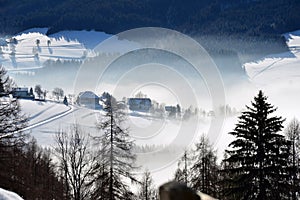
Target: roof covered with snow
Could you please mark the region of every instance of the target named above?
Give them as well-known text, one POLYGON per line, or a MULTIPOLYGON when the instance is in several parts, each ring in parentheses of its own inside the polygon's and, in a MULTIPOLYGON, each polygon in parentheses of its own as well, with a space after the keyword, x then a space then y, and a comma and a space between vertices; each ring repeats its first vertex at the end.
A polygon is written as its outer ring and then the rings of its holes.
POLYGON ((26 87, 16 87, 18 88, 13 88, 13 91, 24 91, 28 92, 28 88, 26 87))
POLYGON ((91 91, 87 91, 79 93, 78 97, 81 98, 96 99, 100 98, 93 92, 91 91))

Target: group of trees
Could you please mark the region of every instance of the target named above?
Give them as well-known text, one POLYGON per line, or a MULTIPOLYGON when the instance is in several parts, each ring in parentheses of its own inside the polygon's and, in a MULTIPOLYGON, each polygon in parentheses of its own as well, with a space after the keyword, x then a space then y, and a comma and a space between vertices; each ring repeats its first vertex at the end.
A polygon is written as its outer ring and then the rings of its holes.
POLYGON ((14 85, 10 78, 7 76, 4 68, 0 66, 0 89, 1 93, 0 100, 0 175, 0 187, 6 189, 14 191, 27 199, 64 199, 62 189, 63 184, 57 174, 50 155, 50 151, 38 147, 34 139, 30 140, 21 132, 27 126, 27 118, 21 112, 18 100, 10 97, 11 90, 14 85))
POLYGON ((40 100, 43 96, 44 101, 48 92, 47 90, 43 90, 41 86, 42 85, 37 84, 39 85, 36 85, 34 91, 37 95, 40 100))
POLYGON ((59 99, 64 97, 64 92, 62 88, 61 88, 55 87, 57 88, 54 88, 52 92, 53 96, 57 99, 58 102, 59 100, 59 99))
MULTIPOLYGON (((131 200, 140 199, 144 200, 157 199, 157 195, 150 172, 146 171, 139 181, 132 172, 137 168, 133 151, 134 143, 126 128, 126 117, 122 109, 118 108, 116 99, 107 93, 103 99, 105 115, 99 120, 97 126, 100 134, 91 136, 76 124, 68 130, 58 131, 56 135, 56 147, 53 155, 49 150, 38 147, 34 139, 28 140, 21 130, 26 127, 27 117, 21 114, 18 100, 12 98, 8 95, 13 84, 2 67, 0 69, 0 168, 0 187, 17 192, 26 199, 69 199, 82 200, 86 199, 119 200, 131 200), (136 183, 140 191, 135 195, 131 190, 129 183, 136 183), (52 160, 54 155, 56 159, 56 163, 52 160)), ((229 145, 220 164, 217 161, 216 151, 205 136, 201 137, 194 147, 186 150, 178 163, 178 167, 174 179, 185 183, 192 188, 221 199, 298 199, 300 195, 300 123, 295 119, 291 121, 285 129, 285 136, 282 132, 284 119, 275 115, 276 108, 267 102, 267 97, 260 91, 253 101, 240 116, 237 125, 230 134, 236 138, 229 145)))
POLYGON ((218 181, 219 180, 219 167, 217 163, 217 159, 216 152, 205 136, 201 136, 201 137, 198 143, 196 143, 194 149, 186 150, 181 158, 178 163, 178 167, 175 173, 175 180, 181 182, 186 183, 187 185, 195 190, 208 194, 215 197, 218 197, 219 187, 218 181))
MULTIPOLYGON (((0 104, 1 108, 0 115, 0 165, 1 169, 0 174, 0 187, 16 192, 26 199, 73 199, 77 200, 92 199, 107 199, 111 200, 132 199, 136 199, 136 195, 131 192, 128 181, 135 183, 140 183, 135 177, 131 171, 135 168, 135 155, 131 152, 134 144, 129 135, 127 130, 124 126, 125 114, 117 107, 117 101, 109 94, 103 99, 105 106, 104 110, 106 113, 101 122, 97 126, 100 132, 99 136, 90 137, 88 133, 83 132, 79 126, 75 125, 68 130, 62 130, 57 132, 56 137, 56 147, 53 155, 50 150, 38 147, 34 139, 28 141, 28 139, 22 131, 26 126, 27 121, 26 116, 21 115, 20 108, 17 99, 12 99, 9 95, 13 83, 6 74, 4 68, 0 68, 0 87, 1 93, 0 104)), ((149 177, 146 184, 150 186, 149 177)), ((145 194, 153 194, 150 191, 145 194)))
MULTIPOLYGON (((66 105, 68 105, 68 101, 66 96, 64 94, 64 90, 61 88, 57 87, 53 89, 52 94, 56 99, 58 102, 62 97, 63 99, 63 103, 66 105)), ((48 91, 44 89, 44 91, 41 86, 41 85, 37 84, 39 85, 36 85, 34 90, 40 100, 43 98, 43 100, 45 100, 47 95, 48 91)), ((29 92, 33 94, 32 87, 29 92)))
POLYGON ((267 102, 267 97, 260 91, 250 106, 246 106, 246 111, 242 112, 234 131, 230 132, 236 139, 229 144, 221 164, 216 163, 217 158, 216 153, 206 138, 203 135, 200 140, 195 146, 195 148, 185 152, 178 164, 178 168, 175 174, 175 179, 186 183, 193 188, 222 199, 290 199, 297 200, 300 196, 300 156, 299 152, 300 148, 300 123, 294 118, 285 129, 285 135, 280 132, 283 128, 284 119, 275 115, 276 108, 267 102))
MULTIPOLYGON (((130 189, 128 183, 140 184, 140 181, 133 175, 132 171, 137 168, 135 165, 135 156, 133 153, 133 148, 134 144, 128 133, 126 127, 124 127, 125 115, 122 110, 118 108, 117 102, 114 97, 107 93, 103 99, 105 115, 97 125, 99 132, 103 132, 97 136, 89 137, 89 134, 83 132, 77 124, 71 130, 66 132, 62 131, 58 133, 56 138, 57 144, 57 148, 55 149, 56 155, 59 159, 59 170, 62 175, 66 187, 65 191, 66 195, 76 200, 90 199, 117 200, 125 199, 130 200, 138 198, 130 189)), ((146 183, 148 188, 152 184, 148 173, 146 173, 147 179, 141 182, 146 183)), ((144 196, 153 195, 153 190, 149 189, 144 196)))

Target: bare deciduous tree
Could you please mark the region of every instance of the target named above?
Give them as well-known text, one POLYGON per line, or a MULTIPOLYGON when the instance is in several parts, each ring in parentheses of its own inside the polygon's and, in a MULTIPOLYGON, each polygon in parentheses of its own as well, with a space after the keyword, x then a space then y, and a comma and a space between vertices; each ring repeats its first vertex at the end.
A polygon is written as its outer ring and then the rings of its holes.
POLYGON ((294 200, 299 199, 300 195, 299 190, 300 192, 300 185, 299 187, 300 181, 300 122, 295 118, 291 120, 291 121, 288 125, 285 130, 287 137, 291 142, 291 150, 290 157, 291 167, 290 171, 292 180, 291 187, 292 199, 294 200))
POLYGON ((42 88, 41 85, 36 85, 34 90, 38 96, 39 98, 40 100, 43 94, 42 88))
POLYGON ((89 178, 92 173, 95 158, 90 148, 90 143, 87 135, 82 131, 78 125, 74 125, 74 126, 70 128, 69 132, 59 131, 56 136, 56 140, 57 146, 55 149, 56 155, 58 156, 60 163, 60 168, 67 186, 66 191, 67 196, 70 194, 74 200, 80 200, 89 199, 89 193, 90 189, 89 182, 89 178))
POLYGON ((158 198, 158 194, 154 186, 153 181, 153 180, 149 171, 147 170, 146 170, 142 178, 141 184, 139 189, 138 196, 137 196, 139 200, 157 200, 158 198))
POLYGON ((59 100, 59 99, 64 97, 64 92, 62 88, 56 88, 58 87, 54 88, 54 90, 52 92, 53 96, 55 96, 58 102, 59 100))

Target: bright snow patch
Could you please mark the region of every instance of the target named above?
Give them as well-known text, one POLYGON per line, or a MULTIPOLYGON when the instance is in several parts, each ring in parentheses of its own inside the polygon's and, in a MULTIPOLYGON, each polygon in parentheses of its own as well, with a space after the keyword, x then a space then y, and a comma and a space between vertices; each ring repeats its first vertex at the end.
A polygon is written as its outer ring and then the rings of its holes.
POLYGON ((49 29, 47 28, 30 28, 32 29, 28 29, 21 32, 20 34, 24 34, 23 33, 25 34, 32 33, 40 33, 46 35, 46 34, 49 29))
POLYGON ((2 56, 1 60, 3 65, 5 66, 7 70, 22 70, 40 68, 46 60, 50 59, 54 60, 63 59, 61 60, 84 59, 87 55, 87 49, 83 45, 76 41, 69 41, 62 37, 57 39, 49 37, 43 34, 35 32, 36 33, 23 33, 14 37, 17 41, 16 44, 9 42, 7 46, 2 47, 2 56))
POLYGON ((48 28, 33 28, 24 31, 16 35, 9 38, 0 38, 0 63, 8 70, 21 72, 32 69, 42 68, 45 61, 50 60, 58 61, 58 59, 62 61, 69 60, 73 60, 82 61, 87 58, 95 57, 98 53, 102 53, 101 49, 105 49, 105 53, 125 52, 133 48, 139 47, 139 45, 131 41, 125 40, 121 40, 116 36, 104 33, 105 32, 89 31, 84 30, 80 31, 61 31, 57 33, 49 35, 46 35, 48 28))
POLYGON ((6 190, 5 190, 1 188, 0 189, 0 200, 22 200, 24 199, 20 197, 20 196, 13 192, 6 190))
POLYGON ((63 31, 47 36, 46 33, 48 29, 46 28, 34 28, 32 29, 26 30, 10 38, 1 38, 0 49, 0 63, 8 70, 20 71, 24 70, 35 69, 43 67, 43 63, 48 60, 83 60, 87 57, 92 57, 96 55, 92 49, 98 44, 112 35, 101 32, 91 31, 63 31))
POLYGON ((92 31, 88 31, 82 30, 84 31, 61 31, 57 33, 50 35, 51 38, 57 38, 55 39, 64 38, 70 41, 77 41, 84 45, 86 49, 93 49, 101 42, 112 36, 103 32, 92 31))
POLYGON ((260 86, 265 86, 271 84, 277 83, 279 82, 284 84, 284 86, 289 86, 291 82, 295 81, 299 82, 300 72, 300 68, 299 64, 300 60, 300 31, 297 31, 285 34, 284 34, 290 51, 278 54, 270 55, 256 62, 246 63, 244 66, 249 77, 251 81, 260 86))
POLYGON ((279 114, 286 118, 287 123, 292 117, 297 117, 299 120, 300 114, 299 109, 294 109, 298 106, 300 98, 299 92, 300 80, 300 30, 298 31, 291 32, 283 35, 286 39, 287 44, 289 48, 289 51, 278 54, 270 55, 256 62, 248 63, 244 65, 246 71, 251 81, 258 89, 262 89, 270 99, 269 99, 271 103, 278 107, 279 114))

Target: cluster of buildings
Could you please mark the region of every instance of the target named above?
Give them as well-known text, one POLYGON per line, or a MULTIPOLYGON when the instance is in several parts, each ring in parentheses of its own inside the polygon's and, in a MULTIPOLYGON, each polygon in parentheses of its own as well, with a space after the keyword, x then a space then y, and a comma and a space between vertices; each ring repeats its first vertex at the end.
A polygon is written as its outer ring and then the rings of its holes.
MULTIPOLYGON (((78 105, 90 108, 96 108, 94 109, 101 108, 102 108, 102 105, 100 103, 101 98, 94 93, 90 91, 80 92, 77 98, 76 102, 78 105)), ((133 111, 145 112, 149 112, 151 108, 152 105, 151 100, 150 98, 130 98, 126 101, 128 102, 119 102, 120 107, 121 106, 127 103, 129 109, 133 111)))
MULTIPOLYGON (((76 103, 81 106, 94 109, 102 109, 101 98, 91 91, 85 91, 79 93, 76 100, 76 103)), ((124 107, 128 107, 130 111, 143 112, 148 112, 151 110, 152 106, 152 102, 150 98, 129 98, 128 97, 127 102, 119 102, 119 105, 124 107)), ((32 88, 22 87, 16 87, 18 88, 13 88, 12 92, 12 96, 15 98, 34 100, 35 96, 32 88)), ((172 113, 176 112, 176 107, 174 106, 165 106, 165 111, 168 112, 172 113)))
MULTIPOLYGON (((149 112, 151 109, 153 105, 151 104, 153 104, 150 98, 128 98, 126 102, 124 101, 118 102, 118 106, 120 106, 127 107, 129 110, 139 112, 149 112)), ((96 94, 90 91, 80 92, 77 98, 76 102, 78 105, 90 108, 102 108, 102 106, 100 102, 102 97, 97 96, 96 94)), ((165 109, 166 112, 173 112, 175 108, 176 111, 176 106, 166 106, 165 109)))

